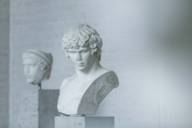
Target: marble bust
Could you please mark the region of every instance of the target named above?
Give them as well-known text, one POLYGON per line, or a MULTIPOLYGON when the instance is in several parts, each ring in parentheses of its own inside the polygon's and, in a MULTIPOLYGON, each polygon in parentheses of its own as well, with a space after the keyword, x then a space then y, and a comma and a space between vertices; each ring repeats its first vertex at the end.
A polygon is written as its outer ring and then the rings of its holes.
POLYGON ((51 71, 53 60, 53 58, 51 54, 43 51, 37 50, 28 50, 24 52, 22 56, 23 60, 24 70, 25 77, 26 75, 27 82, 33 85, 38 85, 40 86, 42 81, 46 79, 49 79, 51 71))
POLYGON ((62 43, 64 51, 67 57, 73 62, 75 69, 74 75, 64 79, 60 88, 60 92, 57 107, 59 112, 65 115, 91 115, 95 114, 98 107, 101 102, 105 97, 108 94, 115 88, 119 85, 117 76, 114 71, 109 70, 105 68, 100 64, 101 56, 102 40, 99 34, 95 29, 88 25, 83 24, 76 27, 64 35, 63 39, 63 43, 62 43))

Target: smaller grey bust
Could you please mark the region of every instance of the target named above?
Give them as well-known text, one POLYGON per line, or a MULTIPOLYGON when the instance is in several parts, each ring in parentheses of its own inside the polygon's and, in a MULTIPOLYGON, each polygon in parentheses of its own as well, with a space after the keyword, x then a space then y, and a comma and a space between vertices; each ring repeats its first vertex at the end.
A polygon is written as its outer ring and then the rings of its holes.
POLYGON ((41 82, 46 79, 49 79, 50 77, 53 60, 53 58, 51 54, 52 53, 48 53, 40 50, 27 50, 27 51, 23 53, 22 58, 23 58, 24 72, 25 75, 28 83, 35 85, 41 85, 41 82))

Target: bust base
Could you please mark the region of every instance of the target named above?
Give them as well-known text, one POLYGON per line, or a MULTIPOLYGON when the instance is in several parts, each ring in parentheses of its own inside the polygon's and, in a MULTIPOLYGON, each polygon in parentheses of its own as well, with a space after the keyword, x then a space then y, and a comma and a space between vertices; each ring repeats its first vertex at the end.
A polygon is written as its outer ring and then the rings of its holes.
POLYGON ((55 118, 55 128, 114 128, 114 117, 109 117, 93 116, 58 116, 56 117, 55 118))

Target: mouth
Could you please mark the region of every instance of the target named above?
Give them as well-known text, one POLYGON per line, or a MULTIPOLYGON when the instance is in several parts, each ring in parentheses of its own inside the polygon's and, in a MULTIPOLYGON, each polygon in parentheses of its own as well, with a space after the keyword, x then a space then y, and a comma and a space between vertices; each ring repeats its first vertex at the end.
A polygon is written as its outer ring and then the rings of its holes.
POLYGON ((30 78, 29 79, 33 77, 30 75, 26 75, 26 78, 30 78))
POLYGON ((32 76, 26 76, 27 81, 30 81, 34 78, 32 76))
POLYGON ((85 64, 83 63, 78 63, 77 62, 76 67, 81 68, 85 67, 85 64))
POLYGON ((77 63, 77 65, 82 66, 80 65, 84 65, 84 63, 77 63))
POLYGON ((27 80, 27 81, 31 81, 33 79, 28 77, 27 80))

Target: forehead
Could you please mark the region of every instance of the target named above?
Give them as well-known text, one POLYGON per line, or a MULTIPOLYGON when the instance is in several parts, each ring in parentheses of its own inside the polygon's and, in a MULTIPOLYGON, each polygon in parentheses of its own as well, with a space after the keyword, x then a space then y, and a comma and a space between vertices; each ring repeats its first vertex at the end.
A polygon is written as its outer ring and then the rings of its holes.
POLYGON ((38 60, 39 58, 32 56, 27 56, 29 57, 24 57, 23 60, 23 64, 34 64, 38 63, 38 60))
POLYGON ((65 50, 68 52, 77 52, 86 51, 90 50, 90 48, 84 47, 80 47, 78 48, 72 48, 65 50))

